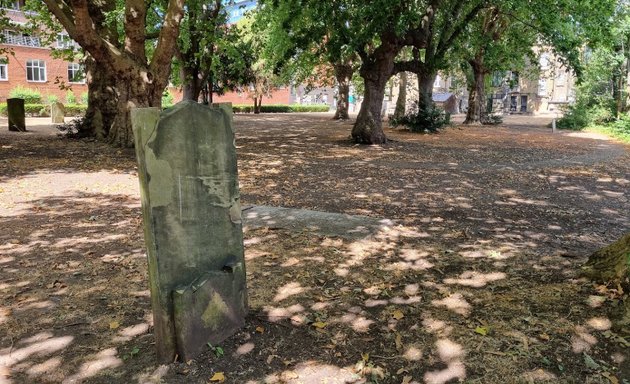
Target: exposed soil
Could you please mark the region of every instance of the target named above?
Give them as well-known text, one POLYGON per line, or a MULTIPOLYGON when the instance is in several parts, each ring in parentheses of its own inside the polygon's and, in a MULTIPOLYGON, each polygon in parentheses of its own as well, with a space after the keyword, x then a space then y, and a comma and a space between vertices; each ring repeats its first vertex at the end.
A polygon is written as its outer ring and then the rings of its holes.
POLYGON ((431 136, 386 129, 390 143, 376 147, 355 146, 348 141, 352 122, 333 122, 327 114, 235 116, 243 205, 273 205, 393 219, 395 226, 360 240, 273 228, 245 229, 250 312, 245 329, 193 361, 158 364, 155 355, 134 152, 93 142, 58 139, 50 128, 29 120, 31 133, 0 132, 0 353, 0 383, 206 383, 223 381, 227 383, 630 383, 630 334, 613 326, 611 321, 624 294, 618 288, 594 284, 579 278, 579 268, 591 252, 630 231, 630 147, 595 137, 564 133, 552 134, 543 118, 508 118, 501 127, 453 127, 431 136))

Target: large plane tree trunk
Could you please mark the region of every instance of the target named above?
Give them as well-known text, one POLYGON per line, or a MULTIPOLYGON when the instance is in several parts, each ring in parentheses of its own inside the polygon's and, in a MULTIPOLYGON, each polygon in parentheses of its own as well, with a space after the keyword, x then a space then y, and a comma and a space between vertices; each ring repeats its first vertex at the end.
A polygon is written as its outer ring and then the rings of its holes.
POLYGON ((334 66, 335 76, 338 88, 336 113, 333 118, 335 120, 344 120, 349 119, 349 105, 350 83, 354 70, 351 64, 336 64, 334 66))
POLYGON ((387 82, 394 73, 394 60, 401 48, 398 44, 385 41, 370 55, 363 55, 360 73, 364 81, 365 89, 362 104, 351 134, 354 141, 361 144, 381 144, 386 143, 387 139, 383 131, 381 113, 385 89, 387 82))
POLYGON ((88 104, 84 121, 79 129, 78 135, 81 137, 93 137, 99 140, 103 140, 107 138, 118 113, 118 97, 117 84, 116 80, 109 77, 107 72, 99 69, 97 63, 89 56, 85 59, 86 81, 88 88, 88 104))
POLYGON ((472 82, 469 87, 469 97, 468 108, 464 124, 480 124, 484 123, 483 118, 484 120, 485 79, 486 71, 484 67, 483 52, 479 55, 478 53, 474 59, 469 61, 471 67, 473 72, 472 82))
POLYGON ((402 71, 399 75, 400 79, 399 87, 399 91, 396 103, 394 114, 394 119, 400 119, 404 116, 406 112, 407 92, 408 77, 406 72, 402 71))
POLYGON ((620 307, 621 312, 615 321, 615 325, 619 327, 630 327, 630 299, 627 294, 630 292, 630 232, 615 242, 599 250, 591 255, 588 261, 583 267, 583 274, 591 279, 602 283, 606 283, 621 287, 625 293, 624 305, 620 307))
MULTIPOLYGON (((114 9, 119 2, 112 0, 103 0, 101 5, 97 7, 90 6, 93 2, 85 0, 73 0, 70 7, 67 2, 60 0, 43 0, 48 9, 60 23, 71 37, 75 41, 93 57, 101 71, 107 72, 107 79, 116 79, 117 101, 118 112, 106 139, 115 145, 127 147, 132 147, 134 142, 130 121, 130 108, 147 107, 160 107, 162 94, 168 83, 171 67, 172 58, 175 52, 177 38, 179 34, 179 26, 184 13, 185 0, 170 0, 164 3, 166 7, 161 15, 162 21, 160 31, 150 57, 147 56, 146 43, 149 38, 146 28, 149 3, 142 0, 124 0, 123 30, 124 39, 121 45, 117 34, 102 32, 104 9, 114 9)), ((119 26, 114 25, 109 29, 114 30, 119 26)))
POLYGON ((426 70, 422 69, 422 70, 417 71, 418 83, 419 96, 418 103, 418 110, 423 111, 427 111, 431 109, 434 105, 432 97, 434 83, 437 76, 437 71, 433 70, 426 70))

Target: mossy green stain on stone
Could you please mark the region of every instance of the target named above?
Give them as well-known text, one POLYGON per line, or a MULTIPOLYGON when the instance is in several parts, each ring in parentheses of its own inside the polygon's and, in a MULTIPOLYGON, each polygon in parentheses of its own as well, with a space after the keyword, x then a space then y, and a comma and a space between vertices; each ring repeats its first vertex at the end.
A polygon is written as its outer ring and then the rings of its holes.
POLYGON ((207 306, 201 318, 206 329, 209 329, 213 331, 217 331, 224 321, 229 309, 219 294, 215 292, 212 296, 210 301, 207 306))

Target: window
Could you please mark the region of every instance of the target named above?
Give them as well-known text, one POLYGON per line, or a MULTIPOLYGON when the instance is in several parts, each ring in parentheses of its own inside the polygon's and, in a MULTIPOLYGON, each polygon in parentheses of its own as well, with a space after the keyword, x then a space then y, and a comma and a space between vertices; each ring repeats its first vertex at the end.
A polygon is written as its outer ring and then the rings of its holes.
POLYGON ((8 79, 8 64, 6 63, 0 63, 0 81, 7 81, 8 79))
POLYGON ((64 33, 61 33, 57 35, 56 40, 56 48, 62 49, 73 48, 77 47, 77 45, 70 37, 70 36, 64 33))
POLYGON ((549 68, 550 67, 550 63, 549 54, 545 52, 540 55, 540 57, 539 62, 541 70, 545 70, 549 68))
POLYGON ((547 79, 543 78, 542 78, 538 80, 538 96, 545 97, 547 96, 547 79))
POLYGON ((7 9, 20 10, 24 3, 24 1, 10 0, 1 0, 0 3, 0 7, 3 8, 7 9))
POLYGON ((437 75, 434 81, 433 87, 436 88, 440 88, 442 80, 440 75, 437 75))
POLYGON ((46 64, 44 60, 27 60, 26 68, 27 72, 27 81, 36 82, 46 82, 46 64))
POLYGON ((492 75, 492 82, 491 80, 492 87, 500 87, 503 83, 505 77, 505 73, 500 71, 495 71, 492 75))
POLYGON ((31 36, 27 34, 14 31, 10 30, 4 30, 2 34, 2 42, 6 44, 15 45, 27 46, 34 47, 41 47, 41 42, 39 36, 31 36))
POLYGON ((68 81, 72 83, 85 83, 84 69, 83 68, 80 64, 76 63, 69 63, 68 66, 68 81))

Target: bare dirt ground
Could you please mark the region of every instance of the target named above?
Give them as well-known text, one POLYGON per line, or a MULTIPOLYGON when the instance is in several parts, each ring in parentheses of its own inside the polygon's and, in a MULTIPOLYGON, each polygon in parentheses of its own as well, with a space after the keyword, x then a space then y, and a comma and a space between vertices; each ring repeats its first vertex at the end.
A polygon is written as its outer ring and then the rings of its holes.
POLYGON ((324 114, 235 116, 243 205, 272 205, 392 219, 395 224, 369 238, 353 239, 275 228, 245 228, 250 312, 245 329, 193 361, 160 365, 155 358, 134 151, 117 149, 95 142, 62 140, 38 120, 29 120, 30 133, 0 133, 0 383, 207 383, 211 382, 242 383, 630 383, 630 338, 627 330, 613 328, 610 321, 624 292, 579 279, 579 268, 591 252, 630 231, 630 148, 604 139, 565 133, 551 134, 544 118, 510 117, 499 127, 453 127, 433 136, 386 129, 390 144, 376 147, 355 146, 347 140, 353 122, 334 122, 324 114))

